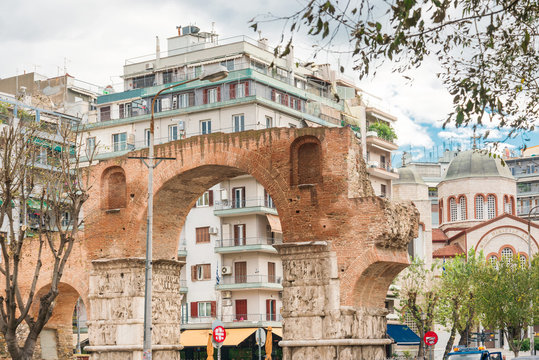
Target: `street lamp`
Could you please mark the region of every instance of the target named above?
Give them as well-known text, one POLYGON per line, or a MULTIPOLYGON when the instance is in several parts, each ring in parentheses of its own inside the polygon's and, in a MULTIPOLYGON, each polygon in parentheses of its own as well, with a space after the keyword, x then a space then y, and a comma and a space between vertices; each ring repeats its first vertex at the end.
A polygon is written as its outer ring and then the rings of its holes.
POLYGON ((155 102, 159 95, 165 91, 197 80, 215 82, 223 79, 228 76, 228 70, 223 66, 219 65, 214 68, 204 72, 199 76, 194 78, 162 89, 153 97, 151 105, 150 135, 149 140, 149 154, 147 158, 148 162, 145 163, 149 170, 148 177, 148 202, 147 225, 146 257, 145 262, 145 285, 144 308, 144 327, 143 360, 151 360, 152 356, 152 343, 151 339, 152 317, 152 307, 151 303, 152 295, 152 267, 153 207, 153 170, 159 163, 162 160, 171 158, 154 158, 154 110, 155 102), (153 160, 158 160, 157 164, 153 160))
MULTIPOLYGON (((528 265, 530 269, 531 267, 531 261, 532 257, 531 248, 531 215, 533 211, 539 208, 539 205, 538 205, 531 208, 528 213, 528 265)), ((535 333, 534 328, 533 317, 533 313, 532 314, 532 323, 529 327, 530 345, 530 354, 533 355, 535 354, 534 341, 535 333)), ((531 303, 530 307, 533 312, 533 300, 532 299, 532 305, 531 303)))

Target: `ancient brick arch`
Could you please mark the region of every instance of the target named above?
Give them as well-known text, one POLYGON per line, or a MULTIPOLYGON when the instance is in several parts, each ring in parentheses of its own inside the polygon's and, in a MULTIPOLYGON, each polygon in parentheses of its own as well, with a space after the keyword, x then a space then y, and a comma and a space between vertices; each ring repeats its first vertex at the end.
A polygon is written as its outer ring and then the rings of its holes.
MULTIPOLYGON (((418 216, 412 205, 396 205, 375 196, 369 181, 359 143, 351 131, 345 128, 275 129, 228 134, 216 133, 161 145, 156 148, 156 156, 176 158, 161 163, 154 173, 154 315, 154 340, 157 351, 167 358, 175 359, 179 335, 178 314, 179 286, 176 282, 182 264, 175 260, 180 230, 187 214, 198 197, 209 187, 227 178, 249 173, 259 181, 273 198, 282 224, 284 244, 278 249, 283 261, 284 358, 332 358, 338 353, 341 359, 383 359, 383 346, 389 341, 385 338, 385 322, 382 298, 394 276, 408 264, 406 245, 416 235, 418 216)), ((125 206, 116 208, 102 207, 102 189, 95 187, 85 207, 85 233, 84 248, 88 264, 93 260, 89 296, 92 310, 90 328, 94 360, 114 353, 119 359, 141 351, 140 301, 143 296, 143 260, 146 238, 147 169, 141 162, 125 156, 102 162, 93 168, 93 182, 99 182, 112 169, 120 169, 125 175, 125 206)), ((140 151, 134 156, 146 156, 148 151, 140 151)))

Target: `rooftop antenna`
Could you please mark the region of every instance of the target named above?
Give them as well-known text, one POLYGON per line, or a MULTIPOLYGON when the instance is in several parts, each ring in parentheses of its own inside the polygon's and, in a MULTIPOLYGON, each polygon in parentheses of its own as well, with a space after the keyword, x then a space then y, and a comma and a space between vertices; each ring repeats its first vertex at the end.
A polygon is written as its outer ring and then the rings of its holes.
POLYGON ((472 137, 473 141, 473 145, 472 149, 475 150, 477 149, 477 146, 476 139, 479 139, 479 141, 481 137, 480 136, 476 136, 476 126, 474 126, 473 129, 473 135, 472 137))

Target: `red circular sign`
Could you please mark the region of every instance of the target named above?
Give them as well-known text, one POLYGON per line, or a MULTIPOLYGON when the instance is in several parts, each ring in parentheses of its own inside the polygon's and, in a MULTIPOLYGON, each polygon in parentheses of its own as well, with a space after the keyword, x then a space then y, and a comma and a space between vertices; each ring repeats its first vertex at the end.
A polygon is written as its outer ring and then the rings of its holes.
POLYGON ((438 335, 433 331, 427 331, 429 332, 425 333, 423 340, 427 346, 432 346, 436 344, 438 340, 438 335))
POLYGON ((212 335, 215 342, 220 343, 224 342, 224 341, 226 338, 226 332, 224 328, 225 327, 220 326, 216 326, 213 331, 213 335, 212 335))

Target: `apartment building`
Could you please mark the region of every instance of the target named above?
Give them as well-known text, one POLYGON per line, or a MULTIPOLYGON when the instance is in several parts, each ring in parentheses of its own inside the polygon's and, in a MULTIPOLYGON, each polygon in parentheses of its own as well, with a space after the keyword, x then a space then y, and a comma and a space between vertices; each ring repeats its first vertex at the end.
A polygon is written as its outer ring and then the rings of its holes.
MULTIPOLYGON (((513 157, 504 159, 512 174, 515 178, 517 182, 517 194, 516 205, 517 215, 527 219, 530 212, 535 206, 539 206, 539 146, 535 146, 529 148, 523 152, 522 156, 518 157, 513 157)), ((530 218, 535 221, 539 220, 539 209, 535 209, 532 213, 530 218)))
MULTIPOLYGON (((225 79, 213 83, 197 80, 162 92, 155 102, 155 143, 159 144, 216 132, 228 133, 279 127, 350 126, 363 145, 363 152, 370 159, 369 172, 377 195, 391 196, 391 180, 399 177, 390 165, 391 151, 398 147, 392 142, 379 138, 377 133, 366 133, 368 122, 385 122, 391 125, 396 119, 367 101, 373 97, 354 86, 351 81, 336 74, 328 65, 304 66, 293 57, 293 51, 286 58, 275 58, 265 39, 254 40, 244 36, 221 40, 215 32, 201 32, 194 25, 178 29, 178 35, 167 39, 168 50, 161 54, 158 39, 155 54, 128 60, 124 66, 124 91, 97 97, 97 108, 83 129, 86 146, 89 152, 97 151, 96 160, 122 155, 132 150, 147 147, 149 143, 150 111, 153 97, 169 85, 198 77, 202 72, 214 65, 225 66, 229 73, 225 79)), ((181 274, 182 310, 184 357, 190 360, 200 355, 207 343, 207 331, 214 319, 221 319, 235 340, 223 349, 229 357, 238 359, 251 358, 254 350, 253 334, 258 327, 273 326, 276 342, 282 334, 281 325, 282 265, 274 245, 282 242, 281 224, 270 194, 252 176, 242 175, 214 185, 201 196, 187 218, 178 240, 180 245, 178 257, 186 262, 181 274)), ((275 345, 274 359, 280 359, 280 349, 275 345)))

